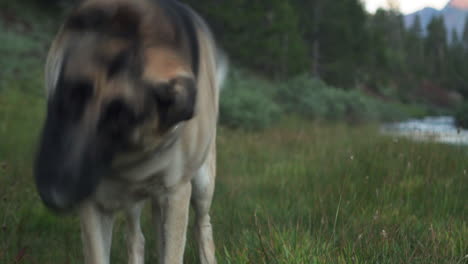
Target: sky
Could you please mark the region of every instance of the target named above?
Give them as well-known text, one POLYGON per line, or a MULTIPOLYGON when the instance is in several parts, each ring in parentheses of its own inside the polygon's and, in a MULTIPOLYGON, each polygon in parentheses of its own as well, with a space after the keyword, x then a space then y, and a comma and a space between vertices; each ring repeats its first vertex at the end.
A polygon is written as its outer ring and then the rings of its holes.
MULTIPOLYGON (((425 7, 433 7, 439 9, 443 8, 450 0, 399 0, 400 8, 401 11, 406 14, 419 10, 425 7)), ((386 8, 388 0, 364 0, 364 2, 368 11, 374 13, 377 8, 381 7, 386 8)))

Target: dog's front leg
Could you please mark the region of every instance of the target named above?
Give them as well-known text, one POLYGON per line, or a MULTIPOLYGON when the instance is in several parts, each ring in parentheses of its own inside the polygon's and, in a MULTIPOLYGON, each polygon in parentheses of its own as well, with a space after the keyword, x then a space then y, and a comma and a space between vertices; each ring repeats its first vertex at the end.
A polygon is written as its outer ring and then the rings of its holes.
POLYGON ((126 209, 126 211, 128 222, 127 248, 128 252, 129 264, 144 264, 144 248, 145 240, 141 228, 140 223, 141 213, 144 206, 144 202, 139 202, 126 209))
POLYGON ((101 210, 92 202, 86 202, 81 207, 79 211, 80 216, 81 230, 85 261, 86 264, 108 264, 109 262, 112 237, 112 230, 114 218, 112 214, 106 213, 101 210))
POLYGON ((188 182, 163 192, 153 201, 153 214, 156 228, 159 263, 162 264, 182 264, 186 239, 186 233, 188 221, 189 208, 191 193, 191 183, 188 182))

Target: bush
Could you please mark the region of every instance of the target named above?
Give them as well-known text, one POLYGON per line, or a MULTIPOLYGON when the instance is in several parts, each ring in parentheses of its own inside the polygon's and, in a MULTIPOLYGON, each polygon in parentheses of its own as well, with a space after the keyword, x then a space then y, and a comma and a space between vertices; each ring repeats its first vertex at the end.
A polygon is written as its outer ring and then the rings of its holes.
POLYGON ((269 82, 248 76, 248 75, 239 71, 233 71, 230 75, 226 82, 221 94, 220 105, 220 123, 231 128, 241 128, 250 130, 255 129, 261 129, 267 127, 277 120, 281 114, 281 109, 273 100, 273 95, 274 91, 272 86, 269 82))
POLYGON ((455 117, 456 125, 459 127, 464 128, 468 128, 468 103, 464 103, 457 109, 455 113, 455 117))
POLYGON ((228 79, 221 96, 220 113, 220 121, 222 125, 236 128, 251 129, 261 129, 267 127, 277 120, 283 113, 290 114, 313 120, 338 121, 345 120, 352 123, 373 122, 384 121, 384 122, 400 120, 410 116, 415 107, 394 103, 384 102, 355 90, 344 90, 330 86, 319 80, 305 75, 301 75, 287 81, 280 83, 265 81, 247 74, 241 71, 234 71, 228 79))
POLYGON ((304 75, 303 75, 283 83, 278 91, 276 99, 287 113, 296 113, 305 117, 314 119, 325 116, 329 112, 328 103, 323 102, 328 99, 321 95, 317 94, 325 90, 326 85, 322 82, 314 79, 311 79, 304 75))
POLYGON ((400 119, 404 116, 403 112, 397 105, 380 101, 355 90, 351 91, 347 91, 330 86, 319 80, 311 78, 306 75, 301 75, 284 83, 278 92, 277 101, 287 113, 294 113, 312 119, 339 120, 345 119, 354 122, 377 121, 388 121, 400 119))

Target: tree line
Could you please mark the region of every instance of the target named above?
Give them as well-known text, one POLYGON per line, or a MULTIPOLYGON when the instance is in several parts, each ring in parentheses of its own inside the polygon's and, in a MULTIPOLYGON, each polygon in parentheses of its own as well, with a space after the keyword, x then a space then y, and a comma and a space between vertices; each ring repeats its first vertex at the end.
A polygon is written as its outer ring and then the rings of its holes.
POLYGON ((302 73, 307 73, 331 85, 345 89, 362 88, 383 96, 398 98, 402 100, 416 100, 420 86, 436 93, 441 90, 455 92, 460 95, 467 96, 468 60, 468 25, 461 37, 455 32, 447 32, 442 17, 434 17, 426 28, 422 27, 419 16, 410 28, 405 28, 402 14, 397 10, 379 10, 374 14, 367 14, 360 0, 292 0, 288 1, 280 0, 261 1, 255 0, 231 0, 227 1, 211 0, 184 0, 205 17, 235 65, 248 68, 273 80, 287 79, 302 73))

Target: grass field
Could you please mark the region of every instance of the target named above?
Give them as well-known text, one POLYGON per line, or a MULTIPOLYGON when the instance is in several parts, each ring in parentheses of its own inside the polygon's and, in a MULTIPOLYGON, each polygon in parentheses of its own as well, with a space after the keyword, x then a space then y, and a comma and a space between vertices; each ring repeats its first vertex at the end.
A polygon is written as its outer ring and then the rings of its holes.
MULTIPOLYGON (((292 118, 269 130, 261 132, 245 132, 221 129, 218 140, 219 166, 217 186, 212 214, 219 263, 468 263, 468 152, 466 148, 425 143, 417 143, 380 136, 377 129, 371 126, 351 127, 339 124, 304 123, 292 118)), ((74 215, 57 217, 44 208, 35 192, 31 170, 31 164, 35 142, 43 115, 43 100, 18 86, 0 93, 0 263, 82 263, 81 245, 78 224, 74 215)), ((113 263, 126 263, 123 220, 119 218, 116 225, 112 255, 113 263)), ((147 243, 147 263, 155 263, 156 257, 153 249, 155 244, 147 210, 143 222, 147 243)), ((186 253, 186 263, 198 263, 191 233, 186 253)))

